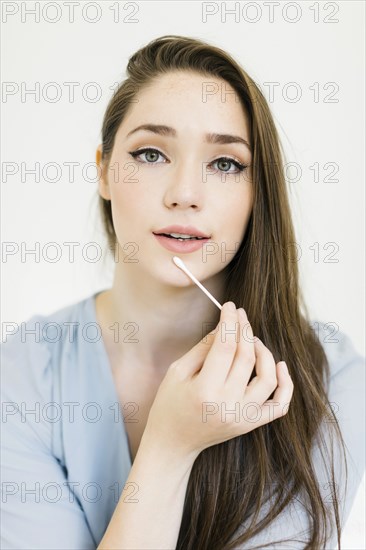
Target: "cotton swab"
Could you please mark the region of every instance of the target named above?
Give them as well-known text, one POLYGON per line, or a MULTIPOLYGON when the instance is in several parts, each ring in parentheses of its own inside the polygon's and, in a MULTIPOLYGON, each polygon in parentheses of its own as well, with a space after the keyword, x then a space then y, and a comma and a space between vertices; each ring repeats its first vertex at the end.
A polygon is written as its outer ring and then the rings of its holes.
POLYGON ((176 266, 183 270, 191 279, 194 283, 200 287, 201 289, 211 300, 220 310, 222 310, 222 306, 210 293, 196 278, 188 269, 180 258, 176 256, 175 255, 172 259, 176 266))

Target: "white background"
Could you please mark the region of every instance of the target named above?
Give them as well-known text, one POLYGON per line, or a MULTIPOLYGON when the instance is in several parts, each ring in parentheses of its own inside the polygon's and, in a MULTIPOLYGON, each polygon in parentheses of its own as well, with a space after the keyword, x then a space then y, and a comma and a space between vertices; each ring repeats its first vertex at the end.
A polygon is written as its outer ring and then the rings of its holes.
MULTIPOLYGON (((86 261, 80 250, 91 240, 106 246, 97 211, 97 186, 92 166, 84 179, 86 164, 94 163, 104 111, 115 84, 122 80, 129 55, 152 39, 167 34, 179 34, 202 39, 229 51, 260 86, 270 104, 289 162, 296 164, 301 173, 300 180, 288 182, 297 242, 301 250, 300 266, 301 282, 312 318, 333 323, 350 336, 357 350, 364 355, 364 187, 365 183, 364 164, 364 33, 365 5, 363 1, 315 2, 279 2, 271 23, 269 6, 262 2, 237 2, 238 14, 224 16, 225 3, 177 2, 138 2, 122 3, 105 1, 97 3, 75 2, 73 23, 65 2, 39 2, 39 23, 29 10, 34 10, 35 2, 2 2, 2 78, 3 82, 2 125, 2 242, 15 242, 20 251, 2 260, 2 322, 21 322, 35 313, 48 313, 110 286, 113 266, 109 261, 86 261), (22 261, 20 246, 33 249, 40 246, 40 261, 30 254, 22 261), (69 262, 69 250, 64 242, 78 242, 74 263, 69 262), (52 242, 59 243, 62 255, 59 261, 51 262, 56 250, 45 246, 52 242), (35 168, 36 161, 40 163, 40 182, 24 170, 35 168), (70 181, 68 163, 77 162, 74 181, 70 181), (70 98, 69 82, 76 83, 74 99, 70 98), (47 169, 47 163, 58 163, 59 174, 52 168, 47 169), (278 83, 271 98, 269 83, 278 83), (316 162, 319 167, 319 181, 314 178, 316 162), (18 172, 12 175, 4 173, 10 166, 18 172), (38 86, 39 94, 24 93, 38 86), (204 19, 204 10, 216 12, 204 19), (337 165, 337 172, 332 174, 332 164, 337 165), (98 89, 101 97, 94 101, 98 89), (55 102, 56 90, 61 96, 55 102)), ((360 490, 343 536, 343 548, 365 548, 363 485, 360 490)), ((226 2, 226 10, 234 8, 235 2, 226 2)))

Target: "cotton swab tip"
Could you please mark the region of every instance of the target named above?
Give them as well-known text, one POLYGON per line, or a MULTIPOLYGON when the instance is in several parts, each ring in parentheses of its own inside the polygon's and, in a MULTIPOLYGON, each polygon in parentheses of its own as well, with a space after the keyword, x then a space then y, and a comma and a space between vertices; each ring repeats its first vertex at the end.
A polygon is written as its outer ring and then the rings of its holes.
POLYGON ((175 256, 172 258, 174 263, 179 267, 185 270, 186 269, 184 264, 182 260, 179 257, 175 256))

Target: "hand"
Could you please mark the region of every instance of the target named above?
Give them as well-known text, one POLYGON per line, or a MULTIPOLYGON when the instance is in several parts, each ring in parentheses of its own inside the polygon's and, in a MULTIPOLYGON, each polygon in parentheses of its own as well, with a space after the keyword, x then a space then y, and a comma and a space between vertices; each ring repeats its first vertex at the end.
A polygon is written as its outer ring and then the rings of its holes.
POLYGON ((183 356, 171 364, 158 390, 150 412, 145 430, 164 446, 190 454, 199 454, 203 449, 249 432, 286 414, 293 394, 293 383, 283 362, 275 363, 272 353, 268 349, 258 338, 254 338, 250 324, 243 308, 237 310, 232 302, 226 302, 222 308, 219 323, 216 328, 207 335, 183 356), (255 366, 256 376, 248 383, 255 366), (267 399, 275 391, 273 399, 267 399))

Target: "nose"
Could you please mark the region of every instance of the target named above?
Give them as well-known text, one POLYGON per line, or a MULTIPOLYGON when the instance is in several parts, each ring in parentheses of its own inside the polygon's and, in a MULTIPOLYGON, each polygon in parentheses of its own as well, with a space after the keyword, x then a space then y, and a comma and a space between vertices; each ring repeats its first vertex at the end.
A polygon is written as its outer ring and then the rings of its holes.
POLYGON ((169 175, 170 180, 167 186, 164 196, 164 203, 167 208, 184 209, 191 208, 197 210, 201 210, 203 203, 203 198, 204 190, 203 186, 202 175, 197 167, 197 163, 194 167, 193 163, 185 161, 179 164, 173 169, 169 175))

